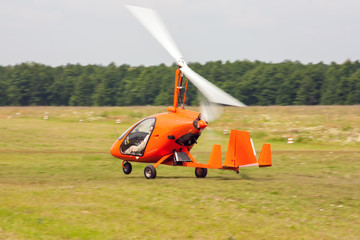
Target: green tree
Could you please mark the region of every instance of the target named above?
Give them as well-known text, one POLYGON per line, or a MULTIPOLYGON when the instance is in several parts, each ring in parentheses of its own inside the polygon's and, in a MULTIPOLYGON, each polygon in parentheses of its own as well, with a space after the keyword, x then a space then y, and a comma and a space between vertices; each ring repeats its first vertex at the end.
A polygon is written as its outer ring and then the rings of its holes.
MULTIPOLYGON (((0 105, 106 105, 113 106, 154 104, 159 105, 169 105, 173 102, 174 72, 177 65, 167 66, 163 65, 146 67, 142 66, 134 67, 127 65, 116 66, 113 62, 107 66, 89 65, 85 66, 69 64, 55 68, 36 63, 23 63, 15 66, 0 67, 0 105)), ((258 61, 252 62, 246 60, 231 62, 212 61, 204 64, 194 63, 188 63, 191 68, 223 90, 248 105, 255 105, 330 104, 359 104, 359 79, 360 61, 347 61, 342 64, 332 63, 328 65, 322 63, 305 65, 298 62, 266 63, 258 61)), ((194 86, 189 82, 186 99, 186 105, 195 105, 199 103, 198 92, 194 86)))
POLYGON ((75 85, 75 88, 73 94, 70 99, 69 104, 75 106, 92 106, 93 104, 92 100, 92 96, 94 85, 91 77, 88 76, 84 74, 77 78, 75 85))
POLYGON ((349 94, 347 95, 346 104, 360 104, 360 68, 348 78, 349 90, 349 94))
POLYGON ((117 93, 117 90, 120 83, 121 78, 118 73, 118 69, 114 63, 110 63, 106 68, 103 74, 103 78, 102 78, 100 83, 96 86, 95 91, 95 93, 93 97, 95 105, 104 106, 104 105, 111 106, 115 106, 117 101, 117 94, 124 94, 122 93, 117 93))

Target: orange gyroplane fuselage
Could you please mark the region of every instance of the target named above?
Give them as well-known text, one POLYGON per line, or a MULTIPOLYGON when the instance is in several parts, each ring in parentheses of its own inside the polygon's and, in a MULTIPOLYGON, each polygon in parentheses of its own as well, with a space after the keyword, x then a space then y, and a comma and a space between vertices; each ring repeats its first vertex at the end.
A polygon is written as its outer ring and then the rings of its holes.
POLYGON ((183 109, 176 109, 169 107, 169 112, 157 114, 146 118, 140 121, 131 127, 121 136, 115 142, 111 148, 111 154, 116 157, 126 161, 156 163, 161 159, 167 156, 167 159, 163 159, 163 164, 168 164, 173 165, 174 161, 173 156, 174 152, 189 152, 200 136, 203 129, 207 126, 206 122, 200 119, 200 113, 183 109), (140 144, 144 145, 142 149, 135 148, 132 152, 130 148, 140 144), (145 123, 146 127, 141 128, 141 124, 145 123))

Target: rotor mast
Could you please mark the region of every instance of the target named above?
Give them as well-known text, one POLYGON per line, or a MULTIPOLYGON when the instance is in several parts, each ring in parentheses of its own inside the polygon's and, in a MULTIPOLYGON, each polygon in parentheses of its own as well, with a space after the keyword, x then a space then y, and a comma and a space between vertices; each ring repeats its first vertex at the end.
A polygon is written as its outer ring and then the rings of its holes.
POLYGON ((179 108, 184 109, 186 97, 187 90, 188 84, 188 78, 186 78, 186 82, 184 87, 183 85, 183 81, 184 75, 180 69, 180 65, 179 67, 175 72, 174 97, 173 108, 169 108, 168 110, 174 112, 179 108))

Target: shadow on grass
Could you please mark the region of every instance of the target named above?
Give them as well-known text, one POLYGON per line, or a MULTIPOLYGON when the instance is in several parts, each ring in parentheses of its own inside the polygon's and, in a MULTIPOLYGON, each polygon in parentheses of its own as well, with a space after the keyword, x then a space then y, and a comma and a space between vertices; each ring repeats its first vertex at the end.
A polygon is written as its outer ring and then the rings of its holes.
MULTIPOLYGON (((230 181, 228 180, 235 181, 242 181, 246 180, 257 181, 267 181, 274 180, 274 178, 272 177, 265 177, 260 178, 254 177, 244 176, 241 174, 240 173, 240 177, 219 176, 208 176, 203 180, 210 179, 226 181, 230 181)), ((154 179, 181 179, 197 179, 201 180, 202 178, 197 178, 192 176, 158 176, 154 179)), ((137 179, 141 179, 148 180, 143 176, 126 176, 126 178, 137 179)))

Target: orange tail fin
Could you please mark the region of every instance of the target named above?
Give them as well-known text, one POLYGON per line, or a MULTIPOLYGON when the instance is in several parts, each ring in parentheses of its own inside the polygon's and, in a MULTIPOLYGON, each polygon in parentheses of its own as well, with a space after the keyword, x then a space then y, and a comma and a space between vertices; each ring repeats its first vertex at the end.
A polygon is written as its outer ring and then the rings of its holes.
POLYGON ((209 168, 219 169, 222 168, 222 160, 221 149, 221 145, 214 144, 209 160, 208 165, 210 166, 209 168))
POLYGON ((272 166, 271 151, 271 149, 270 144, 268 144, 264 143, 259 158, 258 165, 259 163, 259 167, 268 167, 272 166))
POLYGON ((230 167, 235 167, 247 165, 257 165, 257 163, 256 158, 254 153, 255 153, 251 140, 249 132, 236 130, 231 130, 231 131, 228 148, 225 161, 223 166, 230 167))

